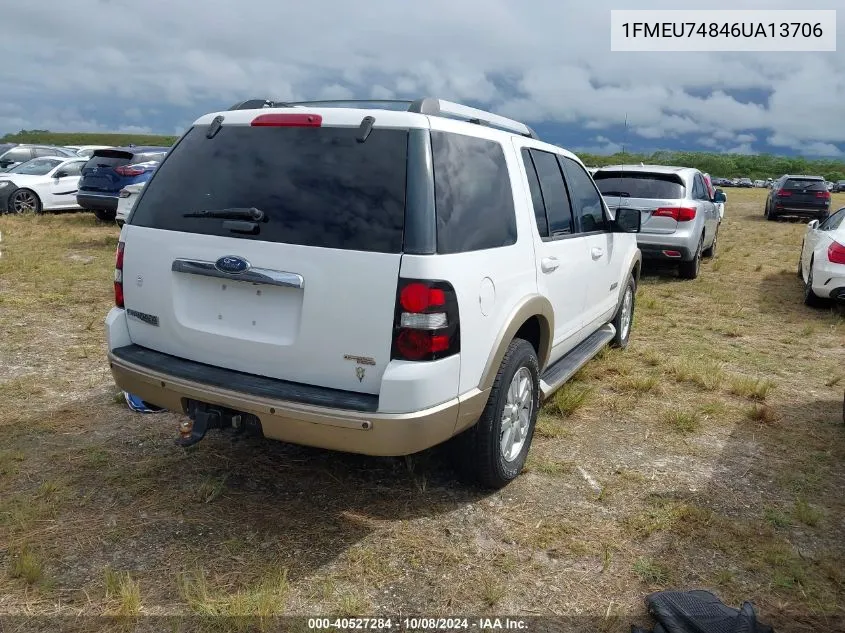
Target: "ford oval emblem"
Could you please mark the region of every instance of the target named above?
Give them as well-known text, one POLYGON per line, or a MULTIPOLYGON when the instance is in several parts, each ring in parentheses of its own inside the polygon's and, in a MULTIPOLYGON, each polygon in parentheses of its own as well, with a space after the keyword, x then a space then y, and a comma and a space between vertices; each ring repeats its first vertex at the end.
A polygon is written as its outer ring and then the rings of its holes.
POLYGON ((237 256, 225 256, 220 258, 215 262, 215 266, 219 271, 232 274, 236 274, 246 272, 251 266, 249 262, 245 259, 237 256))

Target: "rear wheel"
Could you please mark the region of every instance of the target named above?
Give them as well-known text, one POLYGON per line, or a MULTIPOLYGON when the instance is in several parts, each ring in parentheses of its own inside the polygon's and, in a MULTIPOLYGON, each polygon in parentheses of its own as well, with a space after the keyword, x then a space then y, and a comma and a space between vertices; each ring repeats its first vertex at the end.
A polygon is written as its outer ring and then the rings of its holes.
POLYGON ((9 200, 9 208, 11 212, 16 214, 33 213, 39 214, 43 212, 42 204, 37 194, 33 191, 29 189, 19 189, 12 194, 9 200))
POLYGON ((524 466, 532 440, 539 406, 539 366, 536 353, 531 344, 522 339, 515 339, 510 343, 496 377, 485 409, 477 424, 462 435, 455 454, 465 474, 481 486, 494 489, 503 487, 518 476, 524 466))
POLYGON ((95 216, 99 221, 104 222, 114 222, 116 215, 116 211, 112 211, 99 209, 95 209, 94 212, 95 216))
POLYGON ((634 314, 636 286, 633 278, 629 276, 623 289, 622 301, 612 323, 617 331, 610 343, 611 346, 623 349, 627 347, 629 341, 634 314))
POLYGON ((684 261, 679 264, 679 273, 682 278, 689 279, 694 279, 698 277, 700 270, 703 242, 703 235, 699 242, 692 260, 690 261, 684 261))

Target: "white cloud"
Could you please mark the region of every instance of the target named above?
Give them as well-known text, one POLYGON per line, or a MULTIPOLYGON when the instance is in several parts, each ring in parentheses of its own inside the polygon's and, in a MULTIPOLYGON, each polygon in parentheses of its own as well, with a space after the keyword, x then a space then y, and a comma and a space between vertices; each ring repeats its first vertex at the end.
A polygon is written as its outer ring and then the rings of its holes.
MULTIPOLYGON (((212 107, 225 107, 241 99, 266 96, 279 99, 330 98, 404 98, 434 95, 454 100, 480 102, 500 112, 535 124, 545 122, 574 123, 588 130, 604 130, 628 121, 631 139, 665 139, 692 134, 706 147, 750 148, 759 136, 790 140, 779 146, 834 155, 845 140, 845 119, 840 115, 845 98, 845 56, 836 54, 610 53, 609 46, 609 10, 619 2, 600 0, 585 4, 500 0, 431 0, 424 4, 371 0, 366 7, 339 0, 316 0, 303 4, 253 0, 219 0, 199 10, 191 0, 175 0, 146 11, 129 0, 77 0, 51 4, 48 12, 37 2, 12 2, 3 7, 4 36, 0 40, 0 82, 9 88, 0 99, 0 131, 34 128, 100 130, 149 125, 135 110, 155 118, 167 132, 178 123, 173 112, 187 122, 212 107), (757 91, 755 102, 733 96, 734 91, 757 91), (503 88, 496 78, 507 76, 519 93, 503 88), (83 33, 84 46, 67 33, 83 33), (114 107, 118 100, 130 106, 114 107)), ((795 8, 789 0, 712 0, 709 8, 795 8)), ((677 0, 642 0, 637 8, 676 8, 677 0)), ((829 8, 828 0, 810 0, 801 6, 829 8)), ((614 138, 596 145, 605 148, 624 139, 614 138)))

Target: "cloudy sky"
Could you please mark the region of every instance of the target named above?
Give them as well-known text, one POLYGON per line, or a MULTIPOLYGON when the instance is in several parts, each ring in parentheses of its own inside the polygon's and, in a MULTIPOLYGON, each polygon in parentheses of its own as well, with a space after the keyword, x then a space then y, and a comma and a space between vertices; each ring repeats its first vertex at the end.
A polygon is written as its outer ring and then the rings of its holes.
MULTIPOLYGON (((54 131, 129 131, 177 134, 198 116, 252 96, 290 99, 440 97, 486 107, 530 123, 546 139, 580 151, 614 152, 624 143, 627 148, 645 150, 667 148, 844 156, 845 146, 845 7, 838 13, 838 53, 622 53, 610 51, 610 8, 679 8, 676 1, 536 0, 369 0, 360 3, 347 0, 143 0, 67 0, 63 2, 6 2, 3 9, 0 48, 5 63, 0 64, 0 135, 22 129, 48 129, 54 131)), ((840 0, 711 0, 691 8, 793 9, 798 7, 835 10, 840 0)))

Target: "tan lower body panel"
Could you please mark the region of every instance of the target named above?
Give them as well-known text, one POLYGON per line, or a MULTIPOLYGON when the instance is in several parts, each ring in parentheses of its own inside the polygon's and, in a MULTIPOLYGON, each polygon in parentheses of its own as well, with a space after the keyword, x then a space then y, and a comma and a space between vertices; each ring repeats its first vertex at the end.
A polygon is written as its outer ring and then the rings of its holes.
POLYGON ((183 398, 226 407, 259 417, 264 437, 291 443, 376 456, 396 456, 412 454, 439 444, 475 423, 486 405, 489 391, 474 390, 456 399, 422 411, 402 414, 372 413, 342 410, 264 398, 174 377, 109 356, 111 370, 118 387, 151 403, 175 412, 183 412, 183 398))

